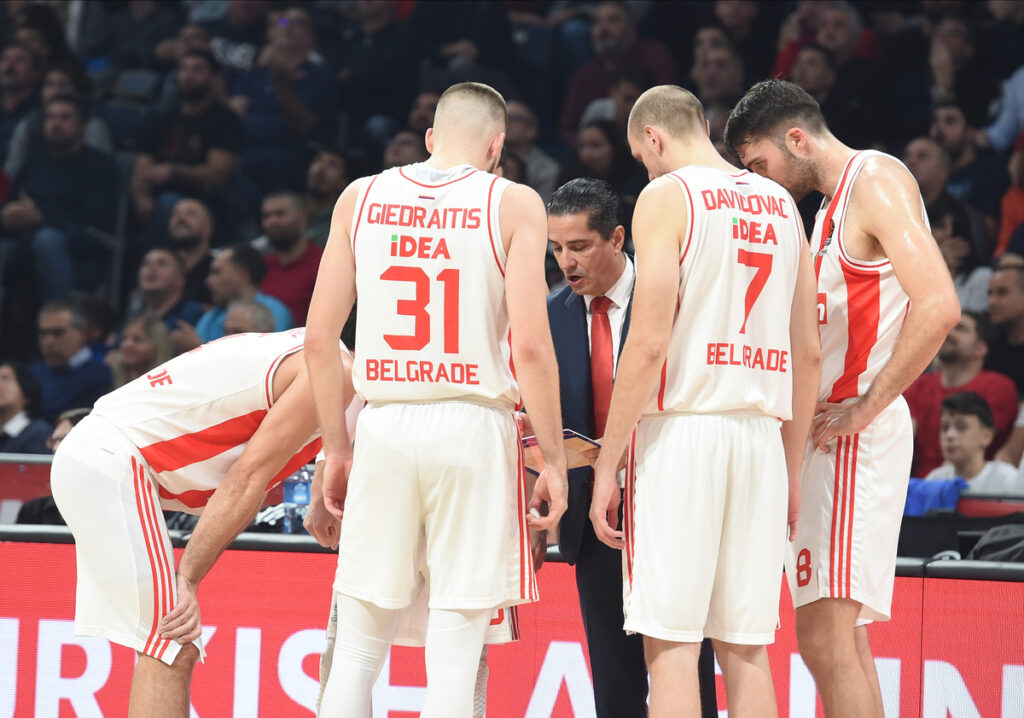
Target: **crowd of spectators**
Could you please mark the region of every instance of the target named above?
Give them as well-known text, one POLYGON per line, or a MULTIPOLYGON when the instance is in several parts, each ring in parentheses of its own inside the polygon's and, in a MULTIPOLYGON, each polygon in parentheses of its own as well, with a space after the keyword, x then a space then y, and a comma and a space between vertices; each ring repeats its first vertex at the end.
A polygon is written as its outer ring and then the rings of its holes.
MULTIPOLYGON (((492 84, 510 100, 503 172, 534 187, 546 201, 559 184, 580 175, 607 179, 620 195, 627 234, 633 205, 648 177, 629 155, 624 127, 635 98, 653 84, 676 83, 691 89, 705 105, 713 141, 734 162, 721 139, 730 108, 752 83, 768 76, 790 79, 817 99, 834 134, 853 148, 877 148, 901 158, 919 183, 933 231, 966 312, 927 373, 908 392, 918 431, 914 475, 925 476, 943 463, 940 434, 943 399, 968 391, 979 395, 993 417, 987 453, 1018 464, 1017 399, 1024 394, 1024 4, 1015 0, 888 2, 714 0, 680 3, 555 0, 322 0, 294 3, 259 0, 73 0, 66 2, 5 2, 0 10, 0 262, 2 277, 0 408, 8 443, 69 408, 85 406, 106 389, 140 375, 169 356, 240 328, 280 329, 303 323, 336 198, 352 178, 427 158, 424 138, 441 92, 454 81, 477 80, 492 84), (3 389, 12 376, 21 388, 3 389)), ((811 195, 799 204, 809 227, 821 199, 811 195)))

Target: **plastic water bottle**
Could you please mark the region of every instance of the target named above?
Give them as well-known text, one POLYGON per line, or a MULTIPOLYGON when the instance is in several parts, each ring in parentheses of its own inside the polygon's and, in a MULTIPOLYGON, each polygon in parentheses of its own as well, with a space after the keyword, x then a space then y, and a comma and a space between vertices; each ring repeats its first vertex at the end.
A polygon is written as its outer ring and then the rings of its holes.
POLYGON ((292 475, 285 479, 283 486, 284 534, 297 534, 306 533, 303 525, 303 521, 310 502, 313 472, 309 466, 301 468, 292 475))

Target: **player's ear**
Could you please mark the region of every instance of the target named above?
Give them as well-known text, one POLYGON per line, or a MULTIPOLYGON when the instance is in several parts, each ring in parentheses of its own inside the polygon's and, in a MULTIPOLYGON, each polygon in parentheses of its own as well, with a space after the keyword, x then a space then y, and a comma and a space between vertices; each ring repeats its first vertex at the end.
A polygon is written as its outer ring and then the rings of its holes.
POLYGON ((488 150, 488 160, 496 160, 500 159, 502 149, 505 141, 506 133, 502 132, 495 137, 488 150))
POLYGON ((425 146, 429 154, 433 154, 434 150, 433 127, 426 129, 425 138, 425 146))
POLYGON ((786 132, 785 139, 785 145, 792 154, 800 156, 806 153, 808 137, 802 128, 796 127, 792 127, 786 132))

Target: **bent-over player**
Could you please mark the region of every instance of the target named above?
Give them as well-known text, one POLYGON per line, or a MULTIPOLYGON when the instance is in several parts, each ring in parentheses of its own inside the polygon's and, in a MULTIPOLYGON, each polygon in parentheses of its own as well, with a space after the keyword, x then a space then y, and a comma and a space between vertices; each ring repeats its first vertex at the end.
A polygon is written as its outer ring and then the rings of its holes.
MULTIPOLYGON (((75 539, 78 577, 75 626, 76 635, 100 636, 138 651, 129 705, 129 717, 188 718, 189 687, 193 665, 203 654, 197 587, 223 550, 252 521, 268 490, 313 458, 321 445, 304 359, 302 329, 279 333, 236 335, 205 344, 164 364, 98 400, 92 413, 74 428, 62 442, 53 460, 51 482, 54 498, 75 539), (161 509, 201 514, 177 569, 161 509)), ((339 390, 339 402, 352 397, 351 386, 339 390)))
POLYGON ((700 642, 710 636, 724 675, 731 716, 774 716, 776 704, 765 645, 774 641, 787 522, 795 522, 800 461, 810 426, 820 358, 814 315, 813 273, 796 206, 787 192, 773 182, 730 166, 713 148, 702 106, 692 94, 676 86, 659 86, 646 91, 634 105, 627 129, 632 154, 645 165, 652 180, 638 198, 632 226, 637 265, 632 324, 619 364, 603 446, 596 465, 591 515, 599 539, 624 549, 625 630, 642 634, 651 680, 650 716, 700 716, 697 667, 700 642), (615 530, 619 500, 614 473, 628 445, 623 531, 615 530))
POLYGON ((543 204, 535 191, 493 175, 504 140, 506 113, 503 97, 486 85, 462 82, 442 94, 425 141, 431 156, 426 162, 394 168, 352 183, 338 199, 309 314, 306 352, 325 444, 324 496, 327 506, 340 517, 343 510, 337 578, 338 637, 321 711, 326 716, 367 716, 372 685, 392 642, 400 610, 410 603, 419 573, 430 575, 429 616, 425 654, 427 685, 423 718, 471 717, 473 688, 486 628, 495 609, 537 599, 527 527, 552 528, 565 510, 566 482, 556 363, 546 316, 544 269, 546 222, 543 204), (353 383, 367 405, 360 414, 354 456, 338 403, 342 366, 332 349, 358 292, 360 304, 353 383), (546 463, 528 507, 551 503, 548 516, 528 517, 519 429, 514 414, 521 388, 546 463))
POLYGON ((959 300, 929 227, 918 185, 901 161, 877 151, 853 151, 828 131, 817 102, 795 84, 767 80, 752 87, 731 112, 725 138, 747 167, 784 185, 798 200, 815 188, 825 195, 810 241, 817 283, 817 309, 823 361, 817 408, 803 469, 798 538, 787 556, 787 576, 793 593, 800 652, 814 677, 828 716, 883 716, 883 704, 865 623, 889 619, 898 539, 913 449, 911 417, 902 393, 928 365, 960 315, 959 300))

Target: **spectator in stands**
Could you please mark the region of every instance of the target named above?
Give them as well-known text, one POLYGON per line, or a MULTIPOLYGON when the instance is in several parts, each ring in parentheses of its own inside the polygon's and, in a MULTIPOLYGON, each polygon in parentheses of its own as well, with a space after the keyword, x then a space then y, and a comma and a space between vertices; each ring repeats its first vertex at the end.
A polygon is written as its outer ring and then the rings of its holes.
POLYGON ((116 331, 120 325, 120 318, 112 305, 101 297, 85 296, 76 301, 86 318, 86 325, 83 331, 86 343, 94 357, 103 361, 106 355, 117 343, 116 331))
MULTIPOLYGON (((977 144, 982 147, 990 147, 1001 153, 1010 149, 1024 128, 1024 66, 1021 66, 1003 85, 1003 91, 1000 109, 996 119, 984 130, 978 132, 975 138, 977 144)), ((1020 4, 1020 8, 1024 9, 1024 4, 1020 4)))
POLYGON ((382 161, 382 169, 388 169, 394 167, 425 161, 429 156, 426 150, 423 137, 407 130, 402 130, 395 134, 389 141, 384 150, 382 161))
MULTIPOLYGON (((342 102, 342 110, 346 116, 350 136, 348 144, 366 150, 377 150, 385 139, 399 129, 415 92, 418 73, 409 69, 417 64, 416 52, 419 41, 408 22, 398 22, 395 15, 397 3, 392 0, 380 2, 360 2, 355 5, 357 21, 344 28, 334 64, 342 102), (381 82, 381 77, 388 77, 388 82, 381 82)), ((436 107, 437 93, 421 93, 420 97, 430 106, 430 94, 436 107)), ((410 115, 410 127, 422 135, 426 129, 413 128, 411 122, 414 118, 410 115)), ((417 122, 422 123, 422 117, 417 117, 417 122)), ((432 123, 432 108, 429 114, 432 123)))
POLYGON ((349 182, 347 156, 340 149, 322 148, 316 154, 307 171, 305 201, 305 206, 308 217, 308 225, 306 234, 310 241, 322 249, 327 243, 333 211, 338 198, 349 182))
POLYGON ((111 368, 113 379, 113 390, 143 375, 173 357, 170 334, 166 324, 158 317, 150 315, 142 315, 126 322, 122 330, 120 343, 117 350, 108 354, 108 364, 111 368))
POLYGON ((695 85, 695 93, 704 106, 723 104, 732 106, 743 93, 743 82, 744 74, 742 58, 737 50, 728 45, 724 47, 712 47, 702 52, 691 69, 691 78, 695 85))
POLYGON ((752 0, 716 0, 713 7, 714 15, 727 34, 729 44, 737 50, 741 66, 756 72, 756 79, 761 79, 771 66, 775 53, 774 37, 769 33, 764 32, 766 21, 760 17, 762 10, 767 4, 759 3, 752 0))
MULTIPOLYGON (((1014 146, 1007 163, 1007 169, 1010 181, 1010 186, 1000 201, 999 230, 993 255, 997 257, 1001 255, 1006 251, 1014 234, 1019 228, 1024 227, 1024 133, 1022 133, 1014 146)), ((1020 234, 1019 243, 1024 242, 1024 234, 1020 234)))
POLYGON ((513 182, 525 184, 526 166, 520 157, 503 148, 497 168, 494 173, 513 182))
POLYGON ((30 368, 40 385, 42 397, 42 417, 49 421, 55 420, 60 413, 70 408, 88 406, 109 390, 111 382, 110 370, 104 363, 94 358, 86 345, 83 330, 86 325, 86 318, 77 304, 66 300, 56 300, 43 305, 38 316, 38 338, 42 360, 33 363, 30 368))
POLYGON ((133 170, 131 188, 135 209, 144 226, 152 224, 159 238, 166 230, 172 208, 183 196, 201 196, 210 207, 223 207, 222 191, 235 172, 243 140, 242 122, 219 98, 217 90, 219 69, 212 55, 201 51, 189 51, 181 58, 176 75, 181 101, 177 108, 155 115, 144 132, 133 170))
POLYGON ((277 298, 260 293, 259 287, 266 273, 266 265, 260 253, 247 242, 230 246, 218 252, 215 256, 207 282, 215 305, 201 317, 194 330, 180 346, 190 348, 224 336, 224 325, 228 305, 237 300, 255 300, 267 307, 275 319, 274 331, 283 331, 294 326, 291 315, 286 306, 277 298))
POLYGON ((124 8, 103 20, 102 31, 95 44, 83 48, 83 53, 91 57, 102 57, 107 59, 111 65, 119 69, 152 69, 156 66, 155 50, 162 41, 174 36, 180 23, 172 8, 155 0, 130 0, 124 8))
MULTIPOLYGON (((178 30, 177 34, 164 40, 157 45, 154 51, 155 59, 165 76, 161 80, 155 105, 157 112, 161 113, 178 107, 181 101, 177 78, 177 69, 183 57, 190 52, 200 52, 212 55, 211 38, 206 28, 198 23, 187 23, 178 30)), ((224 69, 221 65, 221 71, 217 77, 215 92, 218 97, 225 97, 227 93, 224 87, 224 69)))
MULTIPOLYGON (((66 525, 57 508, 52 496, 48 495, 27 501, 21 507, 16 518, 16 524, 45 525, 66 525)), ((75 425, 91 412, 91 408, 77 408, 62 412, 55 422, 52 434, 47 439, 48 453, 55 452, 59 445, 75 425)))
POLYGON ((441 94, 435 90, 424 90, 419 93, 414 100, 406 120, 406 128, 425 135, 426 130, 432 127, 437 104, 441 94))
POLYGON ((625 68, 615 80, 610 88, 609 96, 592 101, 587 107, 582 116, 580 122, 581 127, 595 120, 609 120, 615 122, 625 133, 630 112, 637 99, 643 92, 654 84, 651 74, 641 67, 634 68, 625 68))
POLYGON ((927 207, 932 232, 952 276, 962 309, 975 312, 986 312, 988 305, 988 287, 992 269, 984 263, 981 255, 972 240, 972 229, 969 216, 962 203, 946 194, 927 207))
POLYGON ((970 124, 979 123, 987 117, 988 107, 998 90, 997 80, 990 68, 984 65, 975 49, 974 38, 970 28, 963 18, 953 15, 947 15, 933 28, 928 61, 931 79, 931 98, 936 104, 955 102, 962 108, 970 124))
POLYGON ((420 53, 427 66, 426 77, 431 77, 435 86, 446 86, 462 80, 481 80, 500 88, 511 72, 515 52, 505 4, 488 2, 466 3, 459 0, 435 0, 416 4, 409 20, 421 42, 420 53))
POLYGON ((282 301, 288 309, 296 325, 304 326, 323 250, 311 242, 306 234, 307 216, 302 197, 294 192, 280 191, 269 194, 263 201, 261 213, 263 231, 273 250, 265 256, 267 271, 260 285, 261 291, 282 301))
POLYGON ((258 333, 269 333, 275 331, 275 320, 269 309, 263 304, 256 300, 238 300, 231 303, 228 307, 224 322, 224 336, 228 335, 253 332, 258 333))
POLYGON ((138 292, 133 306, 128 313, 128 321, 140 315, 147 315, 163 320, 169 331, 173 331, 182 323, 193 325, 203 314, 202 306, 184 295, 185 281, 185 266, 180 256, 169 248, 155 248, 148 251, 143 259, 138 272, 138 292))
POLYGON ((1024 395, 1024 264, 1007 264, 999 265, 990 278, 989 287, 989 315, 993 324, 997 330, 996 336, 990 345, 985 364, 985 368, 1005 374, 1015 381, 1018 395, 1024 395))
POLYGON ((985 397, 995 415, 995 441, 992 446, 990 456, 1001 446, 1008 436, 1017 413, 1017 393, 1014 384, 1006 375, 982 368, 992 342, 992 327, 984 313, 965 311, 956 326, 951 329, 937 355, 938 371, 923 374, 904 392, 915 426, 915 446, 911 476, 923 477, 942 462, 939 441, 940 403, 945 397, 961 392, 973 392, 985 397))
POLYGON ((37 87, 42 69, 40 62, 26 45, 18 43, 10 43, 4 47, 0 56, 0 161, 5 161, 11 137, 18 123, 38 105, 37 87))
POLYGON ((15 17, 15 39, 29 47, 33 54, 41 60, 42 66, 48 66, 53 63, 62 62, 78 62, 71 50, 66 39, 66 30, 58 15, 55 7, 48 3, 29 2, 20 4, 15 17))
POLYGON ((115 213, 117 186, 115 161, 111 156, 84 146, 84 135, 87 116, 83 101, 72 95, 59 95, 50 99, 44 110, 44 145, 30 151, 21 170, 15 178, 10 200, 0 211, 0 233, 22 237, 30 256, 27 260, 35 270, 36 292, 41 302, 66 296, 74 289, 93 291, 101 281, 99 243, 87 233, 88 227, 111 232, 115 213))
POLYGON ((230 0, 223 19, 204 24, 210 37, 210 46, 217 61, 224 69, 225 84, 229 88, 245 73, 255 65, 260 49, 265 44, 268 4, 265 0, 230 0))
POLYGON ((1007 173, 1002 161, 995 154, 977 151, 974 140, 974 129, 968 122, 963 107, 955 102, 947 102, 936 105, 931 116, 930 136, 949 153, 951 161, 951 173, 947 185, 949 193, 973 206, 985 215, 989 236, 994 237, 998 224, 999 203, 1009 184, 1007 173))
MULTIPOLYGON (((4 169, 10 178, 16 176, 22 167, 30 150, 45 143, 43 132, 43 110, 37 107, 30 111, 15 127, 8 145, 4 169)), ((44 74, 40 96, 44 106, 57 95, 74 95, 84 100, 89 97, 91 90, 90 83, 81 67, 76 64, 63 63, 50 66, 44 74)), ((109 129, 102 119, 94 115, 90 115, 86 124, 84 136, 85 145, 98 151, 109 154, 113 152, 113 143, 109 129)))
POLYGON ((268 44, 261 53, 258 63, 241 77, 232 89, 231 105, 243 119, 246 140, 242 155, 242 171, 263 193, 281 187, 302 190, 306 169, 312 157, 310 142, 329 143, 334 137, 338 92, 321 57, 314 52, 315 40, 310 11, 306 6, 294 5, 271 17, 268 30, 268 44))
POLYGON ((671 54, 660 42, 648 39, 638 39, 636 26, 626 5, 620 2, 602 2, 594 9, 591 37, 595 57, 576 72, 571 79, 563 107, 560 124, 562 138, 574 146, 580 117, 591 101, 608 96, 611 85, 623 68, 638 65, 648 69, 657 84, 672 84, 675 80, 675 65, 671 54))
POLYGON ((1018 466, 1019 470, 1024 471, 1024 404, 1022 404, 1012 431, 1009 437, 1002 447, 997 451, 995 459, 1018 466))
POLYGON ((943 398, 941 405, 941 447, 944 463, 929 473, 925 478, 946 480, 959 477, 968 482, 970 488, 991 491, 1016 492, 1024 491, 1024 478, 1019 475, 1016 466, 996 460, 986 460, 986 451, 992 443, 994 434, 993 414, 985 399, 973 392, 962 392, 943 398))
POLYGON ((876 139, 871 132, 872 123, 864 107, 857 103, 834 93, 837 77, 835 65, 830 52, 818 44, 807 44, 797 54, 790 76, 790 80, 808 92, 819 104, 830 130, 846 144, 856 147, 866 146, 876 139))
POLYGON ((560 167, 557 161, 542 150, 535 144, 539 134, 539 128, 536 115, 525 103, 512 99, 507 106, 508 117, 505 144, 506 149, 523 160, 526 172, 525 183, 538 192, 545 203, 549 200, 554 189, 560 167))
POLYGON ((199 200, 188 198, 180 200, 173 206, 167 231, 171 242, 171 246, 182 262, 186 275, 186 280, 183 294, 184 298, 205 305, 210 303, 209 291, 205 283, 212 260, 211 248, 214 234, 214 219, 208 208, 199 200))
POLYGON ((9 361, 0 361, 0 453, 49 454, 47 441, 52 430, 51 425, 37 416, 41 406, 41 395, 39 385, 34 375, 22 364, 9 361))

